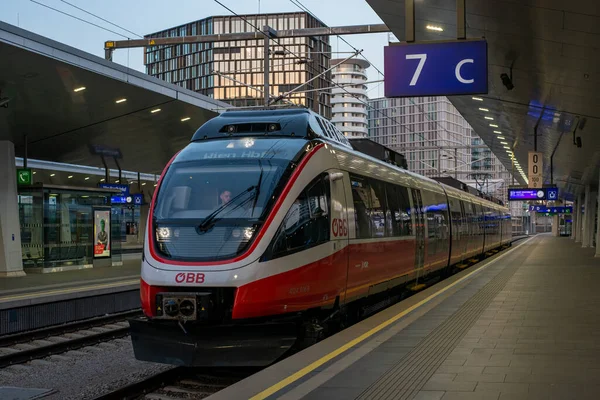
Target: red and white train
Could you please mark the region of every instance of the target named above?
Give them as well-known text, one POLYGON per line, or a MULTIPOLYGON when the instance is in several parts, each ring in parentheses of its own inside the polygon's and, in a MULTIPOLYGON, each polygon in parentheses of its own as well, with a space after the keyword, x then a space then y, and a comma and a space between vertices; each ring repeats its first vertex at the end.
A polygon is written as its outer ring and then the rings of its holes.
POLYGON ((419 281, 431 274, 449 271, 451 266, 510 243, 511 229, 509 210, 498 204, 397 167, 354 150, 351 144, 330 122, 308 110, 299 108, 282 110, 228 111, 200 126, 188 146, 174 156, 165 169, 150 206, 141 275, 141 299, 145 317, 130 321, 134 348, 137 359, 181 365, 267 365, 281 355, 295 342, 300 326, 315 326, 358 305, 380 297, 410 282, 419 281))

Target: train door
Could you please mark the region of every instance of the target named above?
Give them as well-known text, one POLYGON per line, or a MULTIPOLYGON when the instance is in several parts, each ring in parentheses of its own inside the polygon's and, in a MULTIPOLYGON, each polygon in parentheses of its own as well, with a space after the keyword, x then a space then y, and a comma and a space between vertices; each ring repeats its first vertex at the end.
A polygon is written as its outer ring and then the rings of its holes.
POLYGON ((423 203, 420 189, 411 189, 412 195, 415 220, 415 267, 414 265, 415 270, 419 270, 423 268, 424 264, 425 244, 425 220, 423 212, 423 203))
POLYGON ((470 236, 471 232, 469 230, 469 221, 465 207, 464 200, 459 200, 460 207, 461 211, 461 250, 462 257, 461 261, 468 257, 470 236))
MULTIPOLYGON (((327 170, 330 184, 331 227, 330 236, 332 244, 332 252, 341 256, 335 258, 344 263, 343 271, 345 271, 344 284, 344 290, 347 285, 348 260, 349 254, 347 247, 349 244, 349 238, 351 223, 348 218, 347 198, 345 192, 346 188, 344 182, 344 173, 338 170, 327 170)), ((345 301, 346 291, 342 290, 339 301, 341 306, 345 301)))

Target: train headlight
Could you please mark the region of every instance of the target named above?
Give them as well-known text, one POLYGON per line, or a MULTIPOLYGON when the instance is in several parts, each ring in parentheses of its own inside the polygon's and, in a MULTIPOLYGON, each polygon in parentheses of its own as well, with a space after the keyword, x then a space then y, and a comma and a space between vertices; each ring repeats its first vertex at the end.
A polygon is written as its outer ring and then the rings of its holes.
POLYGON ((172 232, 171 228, 167 227, 158 227, 156 230, 156 235, 158 240, 161 241, 166 241, 171 239, 172 237, 172 232))

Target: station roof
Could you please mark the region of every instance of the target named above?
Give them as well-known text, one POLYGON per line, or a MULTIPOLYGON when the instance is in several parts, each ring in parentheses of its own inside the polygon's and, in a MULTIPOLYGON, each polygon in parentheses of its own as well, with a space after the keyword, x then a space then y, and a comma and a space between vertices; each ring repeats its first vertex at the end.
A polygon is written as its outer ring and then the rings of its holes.
MULTIPOLYGON (((451 96, 450 100, 510 172, 512 162, 504 147, 503 141, 513 148, 517 160, 526 175, 528 152, 534 150, 534 127, 541 116, 538 132, 538 150, 544 153, 544 184, 551 184, 550 158, 555 148, 553 181, 560 189, 560 196, 569 199, 582 192, 587 183, 597 187, 600 161, 600 76, 600 10, 597 0, 580 0, 566 1, 554 0, 522 1, 488 0, 470 0, 466 2, 467 38, 485 38, 488 43, 488 79, 489 93, 482 96, 451 96), (514 89, 509 91, 503 84, 500 76, 503 72, 510 75, 511 64, 514 89), (573 128, 584 120, 583 130, 577 130, 576 136, 581 136, 582 148, 574 145, 573 128), (485 116, 493 117, 494 121, 486 120, 485 116)), ((456 38, 456 0, 434 0, 425 2, 415 1, 416 40, 451 40, 456 38), (427 25, 442 28, 443 32, 427 30, 427 25)), ((366 0, 400 41, 405 41, 404 11, 405 0, 366 0)), ((517 172, 520 184, 526 183, 517 172)))
MULTIPOLYGON (((5 23, 0 22, 0 59, 6 61, 0 63, 0 98, 10 98, 7 108, 0 107, 0 140, 9 140, 15 144, 16 156, 24 157, 26 133, 28 158, 101 167, 102 163, 100 156, 91 153, 91 145, 120 150, 123 158, 119 160, 120 168, 151 173, 159 173, 172 156, 187 144, 198 127, 230 105, 95 56, 5 23)), ((116 168, 114 161, 107 157, 108 168, 116 168)))

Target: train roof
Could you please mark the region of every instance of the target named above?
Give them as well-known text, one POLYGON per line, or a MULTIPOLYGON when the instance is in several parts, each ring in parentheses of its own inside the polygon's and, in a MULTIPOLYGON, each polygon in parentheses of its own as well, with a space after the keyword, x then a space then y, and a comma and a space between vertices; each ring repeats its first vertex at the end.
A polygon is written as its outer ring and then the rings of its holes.
MULTIPOLYGON (((506 207, 435 180, 418 174, 412 171, 398 167, 355 149, 347 138, 332 123, 313 111, 302 107, 295 106, 287 108, 277 107, 269 107, 262 109, 235 109, 226 111, 202 125, 194 134, 191 141, 195 142, 203 140, 253 136, 270 137, 281 137, 305 139, 320 139, 329 143, 345 153, 354 157, 378 166, 389 173, 389 180, 395 181, 402 176, 414 182, 412 186, 417 185, 439 193, 447 193, 462 199, 469 199, 482 205, 487 205, 497 209, 506 207)), ((344 159, 337 154, 338 162, 343 165, 344 159)), ((375 172, 374 176, 382 176, 375 172)), ((356 167, 347 165, 351 169, 356 167)))

